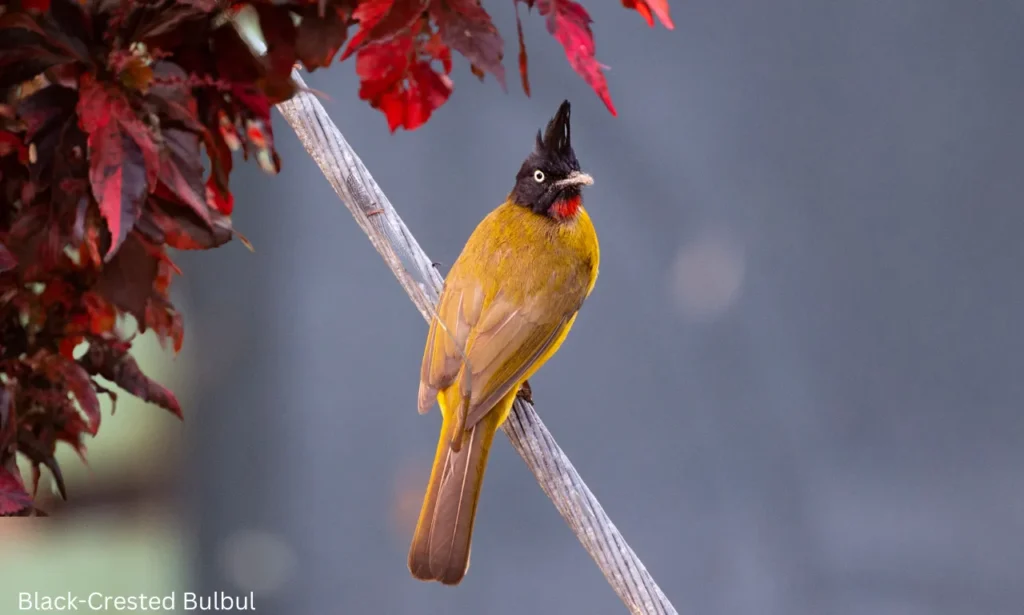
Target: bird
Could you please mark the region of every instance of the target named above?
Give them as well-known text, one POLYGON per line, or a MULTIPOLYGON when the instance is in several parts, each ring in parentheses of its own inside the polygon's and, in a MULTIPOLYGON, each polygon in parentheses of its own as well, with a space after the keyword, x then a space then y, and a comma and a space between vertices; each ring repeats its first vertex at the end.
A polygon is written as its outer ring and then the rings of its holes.
POLYGON ((591 175, 582 172, 571 142, 570 103, 566 99, 536 139, 534 147, 522 164, 506 200, 478 223, 446 277, 425 344, 418 393, 418 412, 425 415, 437 401, 443 420, 432 469, 410 549, 408 564, 414 579, 459 585, 468 570, 474 521, 490 448, 497 430, 508 417, 521 386, 558 351, 574 323, 581 306, 594 289, 599 269, 599 242, 592 220, 582 204, 582 187, 594 184, 591 175))

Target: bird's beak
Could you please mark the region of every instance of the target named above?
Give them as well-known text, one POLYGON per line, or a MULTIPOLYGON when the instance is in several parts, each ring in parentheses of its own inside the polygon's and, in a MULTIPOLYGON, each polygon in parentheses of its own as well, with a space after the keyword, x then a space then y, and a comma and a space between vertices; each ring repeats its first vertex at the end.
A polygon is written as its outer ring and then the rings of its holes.
POLYGON ((564 179, 558 181, 555 185, 559 188, 572 186, 593 185, 593 179, 589 174, 578 171, 573 171, 564 179))

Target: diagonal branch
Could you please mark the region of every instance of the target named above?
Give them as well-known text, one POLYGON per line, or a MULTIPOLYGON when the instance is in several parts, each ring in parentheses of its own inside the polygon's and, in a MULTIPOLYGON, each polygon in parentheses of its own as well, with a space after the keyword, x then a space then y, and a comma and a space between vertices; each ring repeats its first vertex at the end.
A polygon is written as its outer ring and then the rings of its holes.
MULTIPOLYGON (((377 184, 316 98, 304 90, 290 100, 277 106, 339 196, 385 261, 420 312, 429 323, 441 290, 442 278, 377 184)), ((541 486, 630 611, 637 615, 675 615, 676 611, 610 519, 538 416, 531 403, 519 398, 502 429, 535 476, 541 486)), ((301 88, 306 86, 296 70, 292 75, 301 88)))

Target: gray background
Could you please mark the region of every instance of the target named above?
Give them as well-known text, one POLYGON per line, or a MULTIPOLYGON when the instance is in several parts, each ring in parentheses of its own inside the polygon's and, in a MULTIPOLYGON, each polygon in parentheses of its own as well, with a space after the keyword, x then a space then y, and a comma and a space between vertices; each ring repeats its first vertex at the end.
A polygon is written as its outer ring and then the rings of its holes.
MULTIPOLYGON (((620 117, 614 119, 569 67, 537 15, 524 15, 534 98, 524 98, 515 75, 515 24, 510 2, 485 2, 505 36, 510 93, 475 80, 457 57, 454 95, 420 131, 389 135, 383 116, 358 99, 352 62, 310 76, 310 85, 329 94, 327 108, 432 258, 450 265, 477 221, 502 200, 537 130, 565 97, 572 101, 577 154, 597 182, 584 196, 603 243, 601 277, 564 348, 531 383, 543 418, 681 614, 922 614, 1019 615, 1024 607, 1024 415, 1021 242, 1024 225, 1024 9, 1020 2, 689 0, 672 4, 676 31, 651 30, 615 2, 587 4, 620 117)), ((235 591, 259 586, 259 611, 284 614, 363 613, 624 613, 624 609, 503 437, 495 445, 481 504, 470 573, 458 589, 414 582, 405 568, 408 541, 435 445, 439 415, 416 416, 415 399, 425 325, 279 115, 274 119, 284 172, 269 179, 251 163, 235 171, 236 225, 257 245, 255 255, 234 244, 210 254, 184 255, 177 291, 188 300, 188 343, 200 344, 196 401, 187 413, 187 517, 195 530, 195 588, 235 591)))

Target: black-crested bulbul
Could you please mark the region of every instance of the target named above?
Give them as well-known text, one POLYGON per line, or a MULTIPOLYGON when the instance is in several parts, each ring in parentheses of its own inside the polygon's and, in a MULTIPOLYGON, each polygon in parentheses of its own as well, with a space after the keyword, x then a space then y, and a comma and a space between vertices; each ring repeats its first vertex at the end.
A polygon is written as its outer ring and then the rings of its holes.
POLYGON ((557 351, 573 324, 579 309, 594 286, 598 274, 599 246, 595 230, 581 200, 581 188, 594 180, 581 170, 571 143, 569 101, 564 101, 542 134, 538 131, 534 151, 524 160, 508 198, 477 226, 448 274, 426 342, 420 378, 418 408, 422 415, 437 401, 444 419, 430 478, 409 554, 409 567, 414 577, 453 585, 460 582, 468 569, 474 519, 490 448, 496 431, 508 416, 521 385, 557 351))

